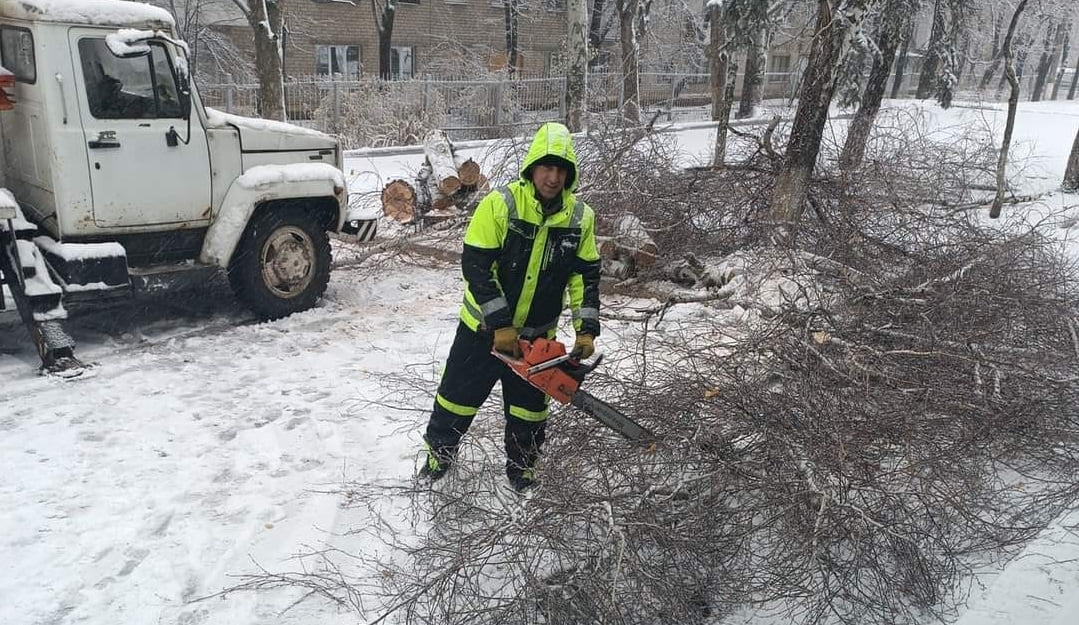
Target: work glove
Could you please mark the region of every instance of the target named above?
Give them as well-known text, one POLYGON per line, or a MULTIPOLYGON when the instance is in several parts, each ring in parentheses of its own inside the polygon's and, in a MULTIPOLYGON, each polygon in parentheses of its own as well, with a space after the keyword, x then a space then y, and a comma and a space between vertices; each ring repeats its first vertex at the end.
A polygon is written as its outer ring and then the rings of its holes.
POLYGON ((496 351, 512 356, 516 358, 520 358, 522 354, 519 344, 518 338, 518 332, 516 328, 512 326, 507 326, 494 330, 493 346, 496 351))
POLYGON ((593 336, 586 334, 577 334, 574 346, 569 355, 577 360, 583 360, 588 358, 595 353, 594 340, 593 336))

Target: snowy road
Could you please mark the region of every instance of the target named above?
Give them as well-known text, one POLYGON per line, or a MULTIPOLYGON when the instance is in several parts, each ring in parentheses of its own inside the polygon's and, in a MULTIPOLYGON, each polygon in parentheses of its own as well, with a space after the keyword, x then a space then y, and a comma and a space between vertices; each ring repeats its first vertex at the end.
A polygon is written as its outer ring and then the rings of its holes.
POLYGON ((369 280, 350 270, 337 270, 321 307, 276 323, 254 324, 225 291, 200 292, 199 296, 220 301, 198 315, 146 323, 124 319, 137 313, 156 315, 158 310, 129 307, 77 320, 69 326, 83 346, 81 357, 95 363, 91 380, 64 381, 36 376, 30 347, 0 359, 0 406, 1 503, 0 550, 6 563, 0 581, 0 623, 266 623, 281 606, 262 606, 254 595, 237 594, 222 602, 184 604, 237 582, 228 576, 253 571, 255 562, 275 567, 306 544, 318 544, 335 526, 337 498, 310 492, 352 479, 411 476, 415 446, 407 443, 423 418, 366 411, 357 399, 380 397, 379 375, 398 371, 406 364, 429 362, 433 380, 437 350, 446 348, 459 294, 442 286, 455 272, 412 267, 369 280), (118 320, 116 328, 104 329, 108 320, 118 320))

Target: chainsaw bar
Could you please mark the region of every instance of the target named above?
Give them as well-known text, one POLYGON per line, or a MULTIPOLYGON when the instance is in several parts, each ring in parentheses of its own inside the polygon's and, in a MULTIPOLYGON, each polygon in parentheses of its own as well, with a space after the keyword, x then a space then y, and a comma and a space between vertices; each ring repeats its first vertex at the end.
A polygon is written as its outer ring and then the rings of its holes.
POLYGON ((607 403, 582 390, 578 390, 571 398, 571 405, 590 415, 606 426, 633 442, 646 443, 654 440, 654 435, 649 431, 607 403))

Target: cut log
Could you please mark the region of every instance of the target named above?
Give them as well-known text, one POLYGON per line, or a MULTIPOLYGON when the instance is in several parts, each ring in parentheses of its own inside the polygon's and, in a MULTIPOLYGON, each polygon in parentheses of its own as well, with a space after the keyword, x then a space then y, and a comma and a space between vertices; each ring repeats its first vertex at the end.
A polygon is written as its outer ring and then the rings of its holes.
POLYGON ((644 268, 652 266, 655 262, 658 249, 654 242, 638 218, 629 214, 619 217, 614 223, 612 236, 601 238, 600 243, 600 253, 604 258, 613 259, 632 259, 632 263, 635 267, 644 268))
POLYGON ((462 186, 477 186, 480 180, 483 176, 479 164, 470 158, 459 165, 457 168, 458 177, 462 186))
POLYGON ((381 194, 382 205, 385 215, 402 223, 409 223, 415 219, 417 213, 416 206, 416 192, 412 185, 404 180, 397 179, 392 181, 385 186, 381 194))
POLYGON ((453 155, 452 147, 444 132, 436 129, 428 133, 424 140, 424 153, 432 170, 432 175, 439 191, 446 195, 450 195, 457 191, 461 185, 453 155))

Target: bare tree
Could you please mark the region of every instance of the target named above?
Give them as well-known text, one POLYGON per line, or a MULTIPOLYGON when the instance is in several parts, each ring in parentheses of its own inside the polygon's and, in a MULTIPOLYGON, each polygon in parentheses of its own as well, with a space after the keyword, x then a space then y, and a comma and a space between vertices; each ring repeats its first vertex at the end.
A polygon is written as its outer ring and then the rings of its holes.
POLYGON ((851 36, 863 20, 867 10, 876 0, 845 0, 834 4, 828 0, 818 0, 818 14, 807 67, 803 75, 798 107, 781 170, 778 175, 771 205, 773 219, 792 229, 781 233, 780 239, 793 235, 793 228, 800 218, 809 180, 815 166, 835 87, 837 75, 851 36))
POLYGON ((1065 23, 1053 23, 1053 17, 1047 16, 1049 22, 1045 34, 1043 50, 1037 66, 1035 81, 1031 95, 1031 101, 1038 101, 1042 100, 1053 66, 1059 63, 1061 53, 1065 37, 1065 23))
POLYGON ((1015 67, 1013 49, 1013 41, 1021 15, 1028 4, 1028 0, 1020 0, 1012 16, 1010 25, 1003 46, 1003 50, 1005 62, 1005 74, 1010 85, 1007 119, 996 171, 996 194, 990 210, 990 218, 998 218, 1002 208, 1006 184, 1006 169, 1008 161, 1008 157, 1020 92, 1020 86, 1015 67))
POLYGON ((711 112, 712 120, 717 122, 713 161, 713 167, 722 167, 725 162, 726 147, 732 101, 728 87, 731 54, 728 44, 728 31, 726 23, 726 5, 722 2, 709 2, 706 6, 706 18, 709 24, 710 39, 708 47, 712 107, 711 112))
POLYGON ((630 123, 638 125, 641 121, 641 109, 639 81, 640 48, 644 40, 652 0, 616 0, 616 8, 619 16, 621 53, 622 57, 622 86, 621 109, 623 118, 630 123))
POLYGON ((847 170, 861 165, 871 129, 881 106, 889 75, 899 45, 910 32, 910 27, 914 17, 921 8, 922 0, 886 0, 882 7, 876 42, 877 52, 859 107, 851 123, 840 158, 840 166, 847 170))
POLYGON ((284 11, 284 0, 233 0, 234 4, 239 8, 253 30, 255 46, 255 65, 259 86, 258 92, 261 116, 268 119, 285 120, 285 108, 282 51, 280 37, 282 31, 284 11))
POLYGON ((1072 20, 1068 20, 1061 26, 1064 34, 1060 54, 1057 65, 1056 75, 1051 96, 1051 100, 1057 100, 1065 71, 1065 67, 1069 61, 1069 57, 1071 40, 1071 32, 1073 28, 1072 20))
POLYGON ((519 30, 520 0, 503 0, 505 28, 506 54, 506 60, 507 72, 512 76, 515 72, 519 64, 520 49, 519 34, 519 30))
POLYGON ((392 60, 392 36, 395 18, 397 0, 371 0, 371 8, 378 39, 378 59, 379 77, 384 80, 393 79, 392 60))
POLYGON ((1064 189, 1069 190, 1079 190, 1079 132, 1077 132, 1069 157, 1063 182, 1064 189))
POLYGON ((910 24, 907 31, 904 36, 902 44, 895 62, 894 76, 890 96, 894 99, 900 97, 900 93, 902 88, 909 56, 909 52, 910 44, 914 34, 914 30, 916 25, 915 16, 911 16, 910 24))
POLYGON ((568 0, 567 9, 569 62, 567 67, 566 84, 566 101, 567 127, 573 132, 580 132, 586 130, 587 116, 587 99, 588 37, 587 4, 586 0, 568 0))
POLYGON ((610 19, 610 4, 605 0, 594 0, 588 30, 588 38, 590 46, 591 56, 589 60, 590 67, 594 67, 602 61, 604 56, 601 52, 602 45, 612 25, 614 20, 610 19))

